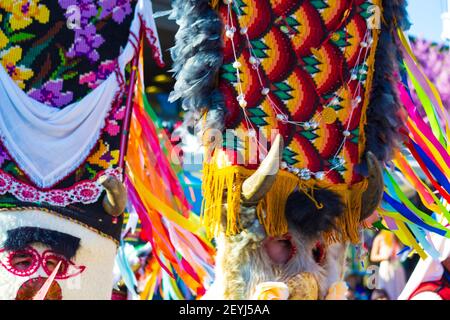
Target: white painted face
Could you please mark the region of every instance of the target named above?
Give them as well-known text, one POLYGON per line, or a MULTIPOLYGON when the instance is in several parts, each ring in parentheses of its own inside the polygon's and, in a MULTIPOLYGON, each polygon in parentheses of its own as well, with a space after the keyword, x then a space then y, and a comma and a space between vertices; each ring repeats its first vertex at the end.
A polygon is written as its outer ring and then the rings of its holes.
POLYGON ((28 211, 0 211, 0 218, 0 300, 9 300, 29 298, 35 294, 50 275, 60 260, 61 266, 51 286, 46 298, 51 299, 76 300, 110 300, 113 284, 113 269, 117 246, 114 242, 83 226, 47 212, 30 210, 28 211), (53 252, 51 248, 40 243, 33 243, 23 250, 17 251, 5 251, 1 247, 7 236, 7 231, 22 227, 36 227, 61 232, 81 239, 79 248, 74 258, 70 260, 53 252))

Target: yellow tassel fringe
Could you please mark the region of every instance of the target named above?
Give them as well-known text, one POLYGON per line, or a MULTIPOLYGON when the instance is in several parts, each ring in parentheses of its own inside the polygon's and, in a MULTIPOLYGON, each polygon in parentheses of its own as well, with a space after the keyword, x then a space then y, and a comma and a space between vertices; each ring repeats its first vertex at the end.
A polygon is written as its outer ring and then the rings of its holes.
MULTIPOLYGON (((345 184, 327 184, 313 180, 303 181, 296 176, 286 171, 280 171, 274 184, 270 190, 257 206, 257 215, 268 236, 280 236, 288 233, 288 227, 285 215, 285 208, 288 197, 297 188, 305 193, 316 205, 319 210, 323 205, 314 199, 314 190, 325 188, 339 194, 345 206, 345 211, 343 215, 337 222, 338 232, 325 235, 328 241, 350 241, 357 244, 359 237, 358 230, 360 225, 361 205, 361 198, 368 185, 366 180, 352 186, 345 184)), ((221 223, 225 223, 222 219, 226 219, 226 236, 235 235, 242 231, 242 226, 240 220, 241 191, 242 183, 255 171, 239 166, 232 166, 218 169, 213 161, 204 165, 203 176, 203 196, 202 221, 211 239, 219 233, 221 223), (222 217, 222 211, 226 211, 226 216, 222 217)))

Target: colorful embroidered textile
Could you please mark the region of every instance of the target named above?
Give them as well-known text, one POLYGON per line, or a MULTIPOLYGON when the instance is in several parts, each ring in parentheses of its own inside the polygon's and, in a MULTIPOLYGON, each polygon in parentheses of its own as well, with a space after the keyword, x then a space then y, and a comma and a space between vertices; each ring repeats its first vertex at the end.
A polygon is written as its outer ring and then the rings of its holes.
MULTIPOLYGON (((117 58, 128 43, 137 0, 7 0, 0 2, 0 61, 10 75, 23 90, 36 100, 54 107, 62 108, 82 98, 99 85, 115 70, 117 58)), ((158 63, 162 62, 158 56, 158 63)))
MULTIPOLYGON (((226 129, 260 130, 278 129, 284 138, 286 147, 282 158, 288 165, 302 171, 302 176, 307 181, 309 177, 333 184, 345 183, 351 185, 362 180, 355 167, 360 161, 366 107, 370 89, 376 45, 376 33, 367 28, 367 19, 371 14, 369 9, 373 2, 342 0, 329 2, 321 1, 233 1, 231 5, 220 4, 219 11, 227 32, 225 36, 224 61, 221 71, 219 84, 228 113, 225 125, 226 129), (239 97, 245 100, 245 107, 239 106, 239 97)), ((225 146, 232 164, 238 164, 236 152, 246 147, 241 139, 242 147, 236 150, 225 146)))
POLYGON ((232 195, 228 191, 228 233, 233 234, 239 230, 237 221, 240 187, 243 180, 257 168, 269 148, 266 142, 273 139, 273 129, 284 137, 284 146, 282 169, 275 184, 259 207, 260 217, 270 235, 278 235, 287 232, 287 224, 284 217, 284 205, 289 195, 297 188, 303 189, 313 199, 314 188, 328 188, 341 195, 346 206, 346 211, 340 225, 344 238, 357 239, 357 228, 361 204, 361 195, 368 185, 357 169, 365 150, 365 137, 366 109, 369 102, 379 30, 376 19, 382 10, 379 1, 356 0, 322 1, 297 1, 240 0, 219 3, 217 9, 223 23, 223 59, 218 84, 225 106, 225 130, 222 151, 215 151, 210 162, 207 155, 204 174, 204 219, 211 232, 215 233, 220 222, 224 190, 234 184, 232 195), (262 218, 264 208, 266 217, 262 218))
MULTIPOLYGON (((9 135, 18 135, 24 139, 29 139, 31 150, 21 150, 30 160, 25 163, 8 141, 0 147, 0 210, 20 210, 24 208, 34 208, 48 211, 91 227, 104 235, 118 239, 120 235, 121 220, 106 215, 99 200, 103 189, 96 181, 102 174, 111 174, 121 177, 119 160, 125 148, 121 141, 128 97, 133 94, 134 84, 130 82, 133 69, 128 63, 135 56, 140 44, 141 34, 148 40, 157 63, 162 65, 160 48, 153 18, 151 2, 141 0, 117 1, 111 0, 91 1, 64 0, 58 1, 1 1, 0 8, 2 22, 0 26, 0 55, 4 69, 20 88, 27 93, 28 97, 21 93, 21 102, 32 109, 36 118, 35 126, 26 129, 39 131, 42 136, 52 137, 51 131, 45 129, 53 126, 61 136, 66 131, 66 137, 81 145, 63 143, 62 139, 52 140, 60 146, 60 155, 50 142, 43 147, 44 140, 33 134, 26 134, 5 123, 9 135), (92 117, 96 110, 101 111, 86 131, 74 135, 68 134, 68 123, 83 123, 82 118, 92 117), (28 169, 30 164, 42 168, 59 167, 59 174, 50 174, 48 180, 36 178, 36 173, 28 169), (47 121, 53 117, 60 118, 72 116, 71 121, 55 123, 47 121), (14 10, 20 4, 33 9, 22 12, 22 16, 14 10), (73 8, 80 9, 80 21, 76 20, 77 14, 72 12, 73 8), (36 12, 46 12, 46 8, 50 14, 37 18, 36 12), (90 99, 96 96, 104 98, 106 93, 108 99, 90 99), (44 112, 34 110, 36 105, 44 112), (47 147, 52 151, 42 153, 47 147), (105 43, 97 40, 103 38, 105 43), (18 19, 24 21, 17 24, 18 19), (67 161, 71 156, 73 161, 67 161)), ((21 111, 16 114, 19 118, 27 118, 20 108, 21 104, 16 101, 14 108, 21 111)), ((21 148, 25 145, 17 139, 9 139, 21 148)), ((5 98, 19 92, 4 88, 8 92, 5 98)))
POLYGON ((114 73, 95 90, 82 99, 62 109, 58 109, 48 106, 29 97, 16 85, 3 68, 0 68, 0 94, 3 102, 0 111, 0 136, 9 153, 32 181, 39 187, 48 188, 65 177, 79 166, 87 157, 98 140, 105 123, 105 119, 113 104, 122 89, 114 73))

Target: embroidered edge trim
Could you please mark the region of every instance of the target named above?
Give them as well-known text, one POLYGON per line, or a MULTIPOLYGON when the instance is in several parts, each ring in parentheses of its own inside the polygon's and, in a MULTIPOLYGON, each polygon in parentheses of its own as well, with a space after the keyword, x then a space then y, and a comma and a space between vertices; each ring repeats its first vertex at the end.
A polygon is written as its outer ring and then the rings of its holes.
POLYGON ((103 237, 113 241, 118 247, 120 241, 109 235, 85 223, 79 221, 75 219, 64 215, 52 210, 45 208, 39 207, 35 207, 31 206, 31 207, 6 208, 0 208, 0 215, 2 211, 3 212, 18 212, 30 210, 38 211, 42 211, 52 215, 60 217, 60 218, 68 220, 94 232, 103 237))
POLYGON ((159 41, 157 36, 155 36, 155 30, 147 26, 145 22, 143 22, 142 25, 144 28, 146 36, 147 41, 151 49, 152 49, 153 57, 157 65, 161 68, 165 67, 165 63, 163 60, 161 51, 158 45, 159 41))
POLYGON ((20 181, 0 169, 0 195, 4 195, 8 193, 14 196, 18 200, 26 202, 44 202, 54 206, 65 207, 71 204, 76 203, 90 204, 97 202, 104 189, 102 185, 97 182, 98 177, 105 175, 121 178, 121 171, 119 167, 115 169, 109 169, 99 172, 96 176, 94 180, 85 180, 77 183, 69 188, 44 191, 20 181), (85 191, 90 191, 90 194, 84 194, 85 191))

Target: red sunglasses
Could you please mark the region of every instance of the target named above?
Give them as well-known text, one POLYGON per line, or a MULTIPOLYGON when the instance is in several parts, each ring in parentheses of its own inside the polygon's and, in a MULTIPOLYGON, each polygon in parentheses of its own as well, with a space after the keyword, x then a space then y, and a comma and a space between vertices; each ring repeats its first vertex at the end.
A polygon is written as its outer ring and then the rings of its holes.
MULTIPOLYGON (((49 277, 59 262, 62 262, 55 279, 62 280, 70 278, 80 274, 85 270, 86 266, 76 266, 73 262, 58 254, 50 250, 44 251, 41 256, 38 251, 31 247, 24 248, 26 249, 15 251, 10 251, 4 258, 0 259, 0 265, 2 266, 11 273, 17 276, 26 277, 33 275, 41 266, 49 277)), ((3 249, 0 249, 0 254, 7 251, 3 249)))

